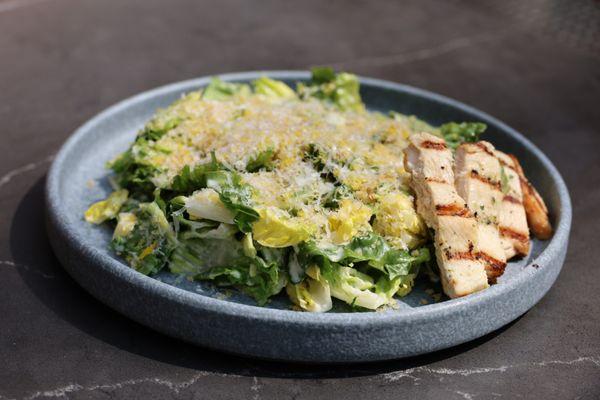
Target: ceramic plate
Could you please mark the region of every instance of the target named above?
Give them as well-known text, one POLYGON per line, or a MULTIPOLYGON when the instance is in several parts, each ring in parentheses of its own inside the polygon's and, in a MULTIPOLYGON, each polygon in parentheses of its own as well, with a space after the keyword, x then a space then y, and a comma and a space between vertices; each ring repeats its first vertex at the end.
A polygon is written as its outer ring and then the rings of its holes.
MULTIPOLYGON (((303 313, 290 310, 290 302, 282 296, 273 300, 268 307, 257 307, 250 298, 239 293, 227 298, 209 283, 188 282, 164 272, 154 277, 147 277, 131 269, 107 249, 112 231, 107 227, 91 226, 81 216, 91 203, 103 198, 110 192, 105 163, 127 148, 139 130, 158 108, 165 107, 185 93, 206 85, 210 78, 199 78, 154 89, 118 103, 93 118, 76 131, 64 145, 54 161, 47 179, 47 227, 52 246, 64 267, 80 285, 101 301, 131 318, 158 331, 197 344, 229 352, 270 359, 312 362, 354 362, 393 359, 435 351, 475 339, 501 327, 526 312, 548 291, 559 273, 565 257, 571 221, 571 207, 568 193, 560 174, 544 154, 519 133, 489 115, 454 100, 426 91, 399 84, 361 77, 361 93, 368 109, 386 112, 392 110, 416 115, 433 124, 466 120, 485 122, 489 127, 484 137, 501 150, 516 154, 529 177, 547 202, 556 232, 551 240, 543 242, 534 240, 530 256, 510 264, 497 284, 482 292, 462 298, 434 303, 425 291, 431 284, 422 279, 410 295, 398 301, 398 309, 376 312, 349 312, 343 309, 324 314, 303 313)), ((221 75, 225 81, 248 82, 264 74, 291 84, 309 79, 309 72, 281 71, 265 71, 221 75)))

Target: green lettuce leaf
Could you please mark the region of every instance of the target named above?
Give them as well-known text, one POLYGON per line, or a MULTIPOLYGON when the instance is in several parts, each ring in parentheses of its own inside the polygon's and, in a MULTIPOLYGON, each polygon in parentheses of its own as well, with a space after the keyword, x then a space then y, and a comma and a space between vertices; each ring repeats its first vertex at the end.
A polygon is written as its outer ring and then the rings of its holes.
POLYGON ((234 214, 234 222, 242 232, 247 233, 252 232, 252 223, 259 219, 259 213, 251 207, 251 198, 252 194, 251 187, 242 183, 239 175, 230 171, 216 171, 207 173, 207 187, 216 191, 224 205, 234 214))
POLYGON ((252 207, 252 188, 242 182, 241 177, 236 172, 225 169, 225 166, 217 161, 215 155, 212 153, 212 160, 205 164, 198 165, 192 169, 186 165, 179 174, 174 177, 172 184, 172 190, 181 193, 189 193, 199 189, 210 188, 217 192, 221 201, 234 215, 234 222, 242 232, 247 233, 252 232, 252 223, 259 219, 259 214, 252 207))
POLYGON ((274 99, 287 99, 296 97, 296 92, 283 82, 275 80, 265 77, 261 77, 253 82, 254 90, 256 94, 260 94, 274 99))
POLYGON ((181 239, 180 244, 173 253, 169 262, 169 268, 172 273, 185 275, 193 278, 201 275, 216 267, 220 267, 232 265, 243 265, 248 266, 249 262, 243 251, 241 243, 233 238, 218 239, 210 238, 191 238, 189 239, 181 239))
POLYGON ((487 128, 486 124, 479 122, 463 122, 461 123, 451 122, 440 126, 439 131, 449 147, 453 149, 466 142, 477 142, 480 136, 487 128))
POLYGON ((331 269, 327 273, 323 273, 324 278, 329 284, 331 295, 351 305, 373 310, 389 303, 392 296, 388 297, 383 293, 378 293, 372 277, 353 268, 333 264, 331 269))
POLYGON ((325 196, 322 203, 324 208, 334 209, 338 209, 340 201, 345 198, 349 198, 352 191, 349 187, 341 183, 336 182, 334 189, 325 196))
POLYGON ((274 150, 271 148, 260 152, 248 161, 246 168, 247 171, 252 173, 261 170, 265 170, 269 171, 273 169, 274 155, 275 155, 274 150))
POLYGON ((112 193, 104 200, 99 201, 91 205, 85 213, 84 216, 86 221, 90 223, 99 224, 111 219, 116 218, 119 212, 128 200, 128 191, 125 189, 120 189, 112 193))
POLYGON ((173 250, 177 247, 178 243, 174 232, 165 215, 158 205, 154 203, 141 203, 137 209, 133 211, 136 220, 133 229, 125 235, 115 234, 111 243, 111 247, 117 255, 124 257, 131 267, 142 273, 147 275, 156 273, 161 270, 166 263, 173 250))
POLYGON ((242 241, 236 240, 234 236, 221 238, 201 238, 195 237, 186 239, 182 237, 179 245, 172 254, 169 264, 169 268, 172 273, 183 275, 193 279, 213 281, 217 286, 234 286, 252 296, 260 305, 264 305, 270 297, 280 292, 287 283, 287 275, 281 272, 281 268, 285 265, 288 249, 269 249, 252 243, 251 235, 246 235, 242 241))
POLYGON ((311 81, 305 84, 300 83, 297 90, 301 98, 305 99, 312 97, 332 103, 340 109, 344 111, 361 111, 365 108, 360 96, 360 85, 357 76, 352 74, 342 72, 337 74, 331 68, 325 67, 317 67, 312 69, 312 76, 311 81))
POLYGON ((192 168, 188 165, 185 165, 183 169, 173 179, 171 186, 172 190, 179 193, 188 194, 196 190, 206 188, 207 186, 207 174, 210 172, 214 172, 226 169, 224 165, 217 161, 215 154, 211 152, 211 161, 204 164, 199 164, 192 168))
POLYGON ((173 117, 170 119, 166 119, 156 118, 151 121, 144 128, 140 133, 139 137, 144 139, 149 140, 157 141, 169 131, 173 129, 179 125, 183 120, 182 118, 178 117, 173 117))
MULTIPOLYGON (((131 147, 107 165, 112 169, 115 174, 115 180, 119 187, 128 189, 134 195, 139 198, 149 200, 151 195, 156 186, 151 182, 151 178, 155 176, 159 171, 157 167, 143 163, 139 158, 134 155, 131 147)), ((142 147, 146 146, 146 141, 142 139, 138 141, 135 146, 142 147)))
POLYGON ((290 283, 287 284, 286 291, 291 301, 302 309, 312 312, 328 312, 332 307, 331 291, 329 284, 321 274, 319 267, 311 267, 307 273, 308 277, 303 281, 296 283, 290 278, 290 283))
POLYGON ((300 255, 299 260, 302 264, 307 265, 314 263, 327 269, 328 263, 338 263, 344 265, 352 263, 366 262, 371 267, 381 271, 391 279, 401 276, 416 274, 420 264, 429 261, 430 255, 426 247, 410 251, 392 249, 381 236, 371 233, 363 236, 353 238, 347 245, 339 245, 320 246, 310 242, 304 243, 300 249, 300 255))
POLYGON ((202 98, 208 100, 228 100, 236 96, 240 96, 243 97, 251 94, 251 90, 249 85, 245 84, 229 82, 225 82, 216 77, 211 79, 211 81, 207 87, 203 90, 202 98))
POLYGON ((229 263, 222 266, 213 268, 197 276, 198 279, 210 280, 215 282, 218 286, 235 286, 251 296, 256 300, 259 305, 264 305, 270 297, 278 293, 284 288, 287 283, 287 276, 281 272, 282 262, 285 254, 284 250, 268 249, 263 247, 259 248, 256 256, 252 258, 246 256, 238 262, 229 263))

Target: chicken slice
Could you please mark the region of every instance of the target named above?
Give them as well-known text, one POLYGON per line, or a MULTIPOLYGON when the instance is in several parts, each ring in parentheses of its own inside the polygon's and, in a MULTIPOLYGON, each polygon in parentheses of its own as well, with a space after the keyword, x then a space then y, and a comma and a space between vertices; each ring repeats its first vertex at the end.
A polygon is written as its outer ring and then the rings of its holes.
POLYGON ((499 230, 503 246, 505 250, 507 260, 517 255, 521 256, 525 256, 529 253, 530 245, 529 232, 525 210, 523 204, 523 194, 519 176, 513 159, 508 155, 495 149, 494 153, 502 166, 501 186, 503 194, 502 204, 499 217, 499 230))
POLYGON ((499 233, 498 224, 502 204, 503 194, 501 190, 501 164, 493 154, 494 148, 489 142, 481 141, 476 143, 465 143, 456 148, 455 159, 455 181, 458 194, 464 199, 468 207, 477 220, 477 242, 478 252, 476 256, 484 262, 489 283, 495 283, 497 278, 502 275, 506 266, 506 257, 499 233))
POLYGON ((517 173, 519 175, 521 188, 523 193, 523 203, 529 227, 535 236, 540 239, 545 240, 549 239, 552 235, 552 227, 549 221, 548 210, 542 198, 537 191, 525 176, 522 168, 517 158, 513 155, 508 155, 511 157, 517 173))
POLYGON ((444 291, 451 298, 461 297, 487 288, 488 284, 484 263, 476 257, 477 222, 454 187, 453 156, 442 138, 426 133, 411 135, 409 139, 410 144, 405 150, 405 167, 411 174, 411 186, 416 193, 418 213, 422 216, 428 226, 434 230, 436 255, 444 291))

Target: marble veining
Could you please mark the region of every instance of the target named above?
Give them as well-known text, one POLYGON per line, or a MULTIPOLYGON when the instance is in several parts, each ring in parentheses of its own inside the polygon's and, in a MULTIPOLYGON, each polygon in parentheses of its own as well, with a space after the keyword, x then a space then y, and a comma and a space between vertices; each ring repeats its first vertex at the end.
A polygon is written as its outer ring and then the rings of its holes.
MULTIPOLYGON (((579 357, 571 360, 552 360, 512 364, 495 367, 475 367, 462 369, 422 367, 411 368, 404 370, 377 375, 369 378, 371 380, 393 383, 406 378, 415 385, 419 385, 422 377, 433 376, 440 380, 445 376, 468 377, 472 375, 502 373, 514 369, 539 369, 553 366, 568 367, 583 364, 591 365, 595 368, 600 367, 600 355, 594 356, 579 357)), ((170 380, 163 377, 151 377, 127 380, 111 383, 87 385, 72 383, 62 386, 37 391, 22 398, 24 400, 31 400, 47 398, 68 398, 68 395, 76 392, 117 391, 128 387, 146 385, 157 385, 165 387, 176 394, 193 387, 206 377, 218 377, 226 379, 239 379, 245 376, 201 371, 194 374, 191 378, 181 381, 170 380)), ((260 400, 261 389, 265 386, 258 377, 253 375, 249 389, 253 400, 260 400)), ((475 399, 475 394, 459 390, 451 391, 467 400, 475 399)), ((16 400, 15 398, 5 397, 0 392, 0 400, 16 400)), ((493 392, 485 394, 497 397, 502 397, 500 393, 493 392)))
POLYGON ((0 188, 1 188, 10 182, 12 179, 28 172, 36 169, 42 166, 50 163, 54 158, 54 153, 41 160, 36 162, 32 162, 16 168, 9 171, 4 174, 5 175, 0 176, 0 188))

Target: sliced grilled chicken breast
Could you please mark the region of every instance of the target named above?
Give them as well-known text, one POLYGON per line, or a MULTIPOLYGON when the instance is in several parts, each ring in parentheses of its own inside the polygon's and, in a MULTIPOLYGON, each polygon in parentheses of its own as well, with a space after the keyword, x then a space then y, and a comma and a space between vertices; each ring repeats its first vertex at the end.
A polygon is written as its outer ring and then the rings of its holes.
POLYGON ((434 245, 444 291, 451 298, 461 297, 487 288, 488 282, 484 263, 475 255, 478 251, 476 245, 478 238, 477 222, 456 190, 454 185, 453 156, 443 139, 427 133, 413 134, 409 139, 410 144, 405 150, 405 167, 411 174, 411 185, 417 196, 417 210, 427 225, 435 231, 434 245))
POLYGON ((461 145, 456 149, 455 158, 455 181, 458 194, 464 199, 468 207, 477 220, 477 244, 478 252, 476 256, 484 262, 489 283, 495 283, 497 278, 502 275, 506 266, 506 255, 501 240, 498 226, 500 214, 502 207, 503 194, 501 190, 501 167, 500 163, 493 153, 495 149, 490 143, 483 141, 475 143, 466 143, 461 145))
POLYGON ((499 217, 499 230, 503 246, 505 250, 507 260, 517 255, 524 256, 528 254, 530 247, 529 231, 525 209, 523 205, 523 194, 519 176, 513 159, 508 155, 496 149, 493 153, 497 158, 502 166, 501 187, 503 194, 502 204, 499 217))
POLYGON ((523 203, 529 227, 534 235, 539 239, 546 240, 552 236, 552 227, 549 221, 548 210, 542 198, 526 177, 520 164, 514 155, 508 155, 511 157, 517 173, 519 175, 521 187, 523 194, 523 203))

